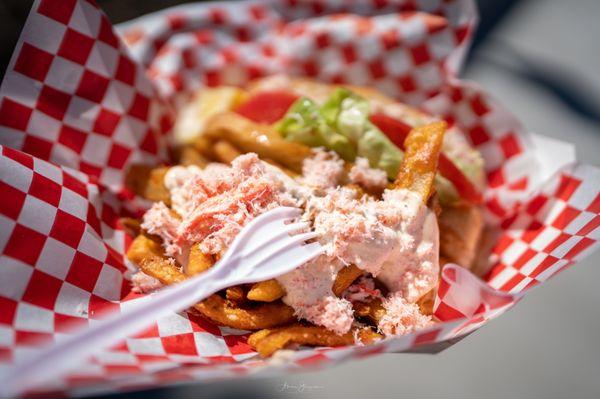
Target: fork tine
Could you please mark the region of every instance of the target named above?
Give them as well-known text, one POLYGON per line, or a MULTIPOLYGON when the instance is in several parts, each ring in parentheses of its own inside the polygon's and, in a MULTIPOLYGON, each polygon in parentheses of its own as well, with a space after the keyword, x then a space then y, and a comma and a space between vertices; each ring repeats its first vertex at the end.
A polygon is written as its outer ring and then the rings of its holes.
POLYGON ((298 245, 290 249, 273 254, 265 261, 260 264, 254 271, 251 277, 247 282, 259 281, 276 277, 289 272, 300 266, 324 253, 325 248, 316 242, 305 245, 298 245))
POLYGON ((314 231, 309 231, 311 232, 303 233, 299 234, 290 236, 291 241, 295 243, 300 243, 318 237, 319 235, 318 233, 314 231))
POLYGON ((308 222, 297 222, 289 224, 283 226, 277 233, 273 238, 279 237, 282 236, 296 232, 306 229, 310 227, 310 223, 308 222))
POLYGON ((256 218, 249 223, 244 229, 251 230, 261 229, 273 223, 279 223, 285 220, 296 218, 302 214, 301 210, 297 208, 287 207, 279 207, 261 215, 256 218))
POLYGON ((300 246, 302 242, 318 237, 318 233, 312 231, 309 232, 291 236, 284 238, 280 238, 276 240, 268 241, 265 245, 261 245, 258 250, 251 251, 242 253, 242 256, 252 257, 254 262, 258 264, 267 261, 272 257, 289 250, 295 246, 300 246))
POLYGON ((292 207, 279 207, 269 212, 268 215, 270 216, 269 220, 274 219, 284 218, 288 219, 297 217, 301 215, 302 214, 302 210, 298 208, 292 207))
POLYGON ((239 234, 229 247, 231 248, 241 247, 249 251, 259 249, 262 245, 252 246, 254 241, 249 238, 266 236, 272 231, 277 231, 284 225, 284 221, 300 216, 302 212, 301 209, 289 207, 279 207, 257 217, 244 227, 245 234, 239 234))
POLYGON ((294 255, 297 256, 298 261, 301 261, 301 264, 305 263, 314 258, 324 253, 326 248, 317 242, 314 242, 309 244, 297 247, 293 251, 290 255, 294 255))

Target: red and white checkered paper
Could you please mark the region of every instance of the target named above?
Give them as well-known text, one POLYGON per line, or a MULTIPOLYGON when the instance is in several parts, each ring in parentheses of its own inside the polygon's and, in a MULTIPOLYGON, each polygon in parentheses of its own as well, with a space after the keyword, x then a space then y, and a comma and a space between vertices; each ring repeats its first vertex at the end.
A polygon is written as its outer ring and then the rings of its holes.
POLYGON ((281 72, 333 82, 369 85, 450 121, 485 155, 489 186, 485 199, 489 217, 503 229, 491 258, 492 268, 484 282, 460 267, 447 266, 443 273, 434 313, 442 321, 430 329, 367 346, 306 349, 289 354, 285 361, 274 362, 258 359, 246 343, 247 333, 217 326, 191 314, 174 314, 93 358, 66 377, 30 391, 42 395, 54 390, 76 395, 152 387, 195 380, 201 381, 311 369, 343 360, 385 352, 430 351, 447 346, 511 308, 530 288, 592 253, 600 236, 600 171, 588 165, 569 164, 557 170, 556 162, 548 162, 550 147, 525 134, 518 122, 477 86, 456 78, 477 19, 471 0, 301 0, 191 4, 162 11, 118 27, 119 34, 92 0, 36 0, 18 43, 0 90, 0 372, 36 349, 37 344, 61 337, 73 323, 88 326, 103 311, 118 311, 135 298, 125 277, 127 269, 123 255, 129 239, 118 225, 118 217, 140 208, 122 183, 128 164, 164 162, 173 112, 193 91, 205 85, 242 84, 253 78, 281 72))

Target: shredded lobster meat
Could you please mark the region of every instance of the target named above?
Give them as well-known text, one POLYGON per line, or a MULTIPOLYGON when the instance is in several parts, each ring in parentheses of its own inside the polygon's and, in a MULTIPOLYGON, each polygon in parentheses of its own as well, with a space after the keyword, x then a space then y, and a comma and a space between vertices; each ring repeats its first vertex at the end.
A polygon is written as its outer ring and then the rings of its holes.
POLYGON ((339 183, 344 171, 344 163, 335 152, 319 149, 313 151, 313 156, 304 160, 302 171, 303 176, 301 182, 305 185, 314 189, 323 190, 335 188, 339 183))
POLYGON ((360 277, 343 292, 342 297, 352 302, 365 302, 371 299, 377 298, 381 298, 382 294, 380 290, 375 287, 375 283, 373 278, 364 275, 360 277))
POLYGON ((144 214, 143 221, 140 227, 151 234, 159 236, 163 241, 163 245, 165 248, 165 253, 169 256, 174 256, 182 253, 182 249, 176 242, 178 239, 178 232, 181 222, 163 202, 157 202, 144 214))
POLYGON ((141 271, 139 271, 132 275, 131 279, 132 287, 132 292, 142 294, 150 293, 157 290, 163 286, 163 285, 160 281, 153 277, 148 275, 141 271))
POLYGON ((369 162, 366 158, 358 157, 355 162, 348 175, 350 182, 362 186, 369 191, 380 192, 384 190, 388 183, 388 180, 386 172, 380 169, 374 169, 369 166, 369 162))
POLYGON ((428 327, 432 324, 432 320, 430 316, 423 315, 420 310, 418 304, 409 302, 404 298, 401 292, 395 292, 383 300, 383 305, 386 310, 385 314, 378 324, 378 329, 386 335, 404 335, 420 329, 428 327))
MULTIPOLYGON (((296 316, 340 334, 348 333, 355 322, 351 302, 377 292, 373 287, 337 298, 332 291, 332 285, 338 272, 346 265, 353 264, 383 281, 391 293, 384 303, 390 314, 380 326, 381 330, 401 334, 427 324, 430 318, 421 314, 415 302, 437 284, 438 268, 438 234, 435 216, 422 203, 418 195, 402 189, 385 190, 382 200, 358 195, 356 191, 339 185, 344 173, 344 164, 336 154, 318 149, 303 164, 303 176, 293 179, 251 153, 239 156, 228 166, 209 166, 202 170, 195 167, 173 167, 167 174, 165 183, 171 194, 172 212, 162 203, 155 204, 144 216, 143 228, 163 238, 166 252, 169 256, 184 254, 177 259, 185 259, 185 253, 192 243, 198 243, 202 252, 215 255, 226 250, 241 228, 258 215, 278 206, 300 206, 304 208, 303 219, 311 221, 325 250, 324 254, 277 279, 287 293, 282 300, 294 309, 296 316)), ((383 186, 380 176, 359 160, 350 178, 365 184, 383 186)))

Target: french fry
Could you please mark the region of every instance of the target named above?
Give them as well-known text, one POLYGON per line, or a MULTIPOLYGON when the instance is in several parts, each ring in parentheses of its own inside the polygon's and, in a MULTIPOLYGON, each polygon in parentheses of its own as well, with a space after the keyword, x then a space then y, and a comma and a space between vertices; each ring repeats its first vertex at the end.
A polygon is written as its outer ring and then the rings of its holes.
POLYGON ((146 235, 142 234, 136 237, 133 241, 128 250, 126 254, 127 258, 134 263, 141 264, 143 260, 150 258, 159 257, 163 257, 163 249, 159 242, 153 240, 146 235))
POLYGON ((146 199, 156 202, 161 201, 168 205, 170 204, 170 193, 164 185, 164 177, 169 168, 167 167, 152 167, 145 165, 132 165, 127 173, 125 185, 138 195, 146 199))
POLYGON ((206 166, 210 161, 198 151, 195 147, 188 145, 178 148, 178 164, 185 166, 189 166, 194 165, 202 168, 206 166))
POLYGON ((363 271, 353 264, 346 266, 340 270, 337 274, 334 282, 332 288, 334 294, 339 297, 359 276, 363 274, 363 271))
POLYGON ((188 276, 192 276, 205 271, 209 269, 215 262, 214 258, 211 255, 205 254, 201 251, 199 245, 195 244, 190 249, 188 259, 188 263, 184 269, 184 273, 188 276))
POLYGON ((132 218, 128 217, 123 217, 119 218, 119 223, 127 234, 131 236, 136 236, 140 234, 141 230, 141 223, 139 219, 132 218))
MULTIPOLYGON (((273 279, 255 283, 248 293, 248 299, 258 301, 271 302, 280 298, 285 295, 285 291, 275 279, 273 279)), ((363 272, 356 265, 348 265, 339 271, 333 284, 332 289, 335 295, 339 297, 363 272)))
MULTIPOLYGON (((437 286, 424 295, 416 302, 419 307, 422 314, 429 315, 433 315, 433 310, 435 302, 437 291, 437 286)), ((448 259, 440 255, 439 262, 439 272, 441 276, 443 266, 447 263, 449 263, 448 259)))
POLYGON ((213 145, 213 140, 210 139, 203 135, 200 135, 193 143, 193 148, 201 155, 208 159, 214 160, 214 155, 212 147, 213 145))
MULTIPOLYGON (((264 303, 258 303, 246 308, 239 307, 234 303, 214 294, 194 306, 195 309, 208 319, 219 325, 245 330, 256 330, 274 327, 289 323, 295 319, 294 312, 292 308, 280 302, 264 303)), ((145 257, 139 264, 141 270, 146 274, 157 279, 165 285, 173 284, 183 281, 186 277, 175 264, 164 257, 151 255, 145 257)))
POLYGON ((214 154, 218 161, 228 164, 240 155, 242 154, 237 148, 230 143, 224 140, 219 140, 214 143, 213 148, 214 154))
POLYGON ((241 304, 245 302, 246 298, 246 294, 244 288, 241 286, 232 286, 234 287, 230 287, 226 288, 226 299, 237 304, 241 304))
POLYGON ((362 302, 358 301, 353 303, 353 307, 355 315, 356 316, 365 318, 377 325, 381 319, 382 319, 386 312, 386 311, 380 298, 375 298, 368 302, 362 302))
POLYGON ((236 306, 218 295, 213 295, 194 306, 202 315, 219 325, 245 330, 258 330, 266 328, 271 328, 289 323, 296 319, 292 308, 280 302, 260 303, 256 303, 244 308, 236 306))
POLYGON ((422 313, 426 315, 432 315, 433 313, 433 308, 434 306, 436 293, 437 289, 432 289, 417 301, 417 305, 419 306, 421 313, 422 313))
POLYGON ((284 296, 285 292, 284 288, 280 285, 278 281, 274 279, 263 281, 253 284, 246 297, 251 300, 263 302, 272 302, 284 296))
MULTIPOLYGON (((364 327, 359 329, 357 336, 359 341, 360 339, 360 343, 364 344, 368 344, 373 343, 383 338, 383 335, 375 331, 371 328, 367 327, 364 327)), ((355 342, 356 344, 356 339, 355 342)))
POLYGON ((438 159, 443 139, 447 126, 446 122, 435 122, 430 124, 417 127, 412 129, 405 140, 405 151, 404 158, 400 167, 395 183, 396 188, 406 189, 416 193, 421 197, 423 203, 426 204, 433 191, 433 184, 437 169, 438 159))
POLYGON ((187 278, 173 263, 163 256, 149 256, 143 258, 139 264, 140 270, 146 274, 159 280, 162 284, 167 285, 175 284, 183 281, 187 278))
POLYGON ((311 149, 304 145, 284 140, 271 126, 256 123, 233 112, 223 112, 212 117, 207 123, 205 135, 208 139, 217 140, 225 140, 227 141, 244 153, 251 152, 257 153, 261 159, 269 158, 296 172, 300 172, 302 168, 302 163, 305 158, 311 155, 311 149))
POLYGON ((267 331, 263 330, 255 333, 249 337, 248 342, 262 357, 269 357, 278 350, 283 349, 294 344, 316 346, 326 346, 333 347, 338 346, 351 345, 355 343, 355 333, 362 343, 371 343, 383 337, 369 328, 362 328, 339 335, 321 326, 308 326, 297 324, 267 331))
POLYGON ((257 331, 253 333, 248 337, 247 342, 251 347, 256 348, 258 342, 264 338, 274 330, 271 329, 263 329, 257 331))

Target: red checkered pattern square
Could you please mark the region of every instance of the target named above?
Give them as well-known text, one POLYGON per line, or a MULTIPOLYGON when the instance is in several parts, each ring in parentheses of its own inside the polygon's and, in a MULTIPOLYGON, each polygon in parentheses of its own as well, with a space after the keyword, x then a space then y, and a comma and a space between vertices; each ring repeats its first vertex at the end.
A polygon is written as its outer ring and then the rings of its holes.
POLYGON ((17 131, 26 129, 32 113, 31 109, 17 102, 3 97, 0 107, 0 125, 17 130, 17 131))
POLYGON ((63 24, 67 25, 75 8, 76 0, 58 1, 47 0, 39 1, 38 7, 36 11, 41 14, 48 17, 53 19, 63 24))
POLYGON ((22 47, 14 66, 15 71, 35 80, 43 82, 50 68, 54 57, 53 55, 45 51, 35 47, 27 43, 23 43, 22 47))
MULTIPOLYGON (((242 85, 254 78, 280 72, 309 76, 330 82, 370 85, 450 121, 484 155, 489 183, 485 206, 503 230, 492 257, 496 262, 484 282, 461 268, 449 265, 444 269, 435 304, 435 314, 442 322, 429 329, 365 347, 319 348, 295 352, 275 370, 284 372, 322 366, 348 358, 358 358, 385 352, 439 351, 514 306, 530 287, 539 284, 594 250, 600 237, 600 198, 597 169, 581 165, 567 169, 533 194, 535 159, 519 123, 478 87, 455 79, 474 25, 475 15, 456 17, 464 5, 460 0, 432 1, 421 11, 421 3, 409 0, 350 2, 319 0, 282 1, 272 6, 252 3, 195 4, 142 18, 121 31, 126 49, 108 20, 92 1, 80 0, 36 0, 0 91, 0 224, 0 329, 9 331, 10 341, 0 344, 0 362, 12 362, 38 342, 86 326, 92 318, 127 307, 136 299, 123 275, 127 269, 123 261, 126 239, 116 220, 130 204, 121 204, 123 175, 130 162, 155 163, 165 159, 166 147, 163 137, 170 129, 175 98, 188 95, 204 85, 242 85)), ((274 370, 253 354, 246 341, 247 333, 218 327, 196 315, 173 314, 100 354, 69 375, 44 387, 41 395, 78 388, 77 393, 97 393, 157 386, 193 379, 235 378, 259 370, 274 370)))
POLYGON ((115 34, 105 15, 90 2, 71 0, 40 0, 35 4, 26 29, 36 24, 50 30, 51 34, 36 33, 22 36, 17 46, 17 51, 6 75, 16 74, 20 80, 4 79, 0 100, 0 143, 22 150, 39 158, 77 169, 87 169, 103 183, 117 190, 123 190, 121 169, 134 159, 151 163, 165 159, 165 145, 146 146, 141 152, 143 134, 149 127, 159 133, 152 138, 160 141, 164 126, 151 122, 161 120, 154 114, 165 112, 165 108, 158 106, 151 83, 145 78, 144 71, 131 59, 115 34), (56 138, 29 123, 33 113, 32 107, 58 123, 56 138), (99 145, 94 136, 107 136, 110 142, 119 124, 124 124, 123 131, 128 130, 126 139, 121 138, 118 143, 100 142, 100 148, 106 152, 97 157, 93 150, 84 151, 84 147, 99 145), (18 100, 25 84, 31 87, 31 93, 37 93, 28 105, 18 100), (131 101, 135 96, 138 102, 130 117, 128 113, 131 101), (136 117, 136 123, 128 124, 131 117, 136 117), (125 104, 126 109, 120 109, 120 104, 125 104))
POLYGON ((85 64, 91 52, 94 43, 94 39, 69 28, 68 27, 61 43, 57 54, 62 57, 70 60, 78 64, 85 64))

